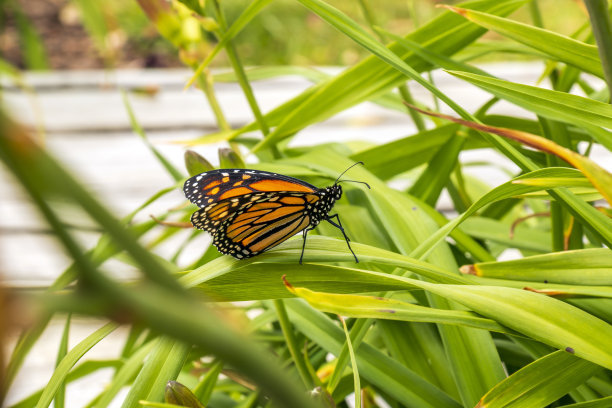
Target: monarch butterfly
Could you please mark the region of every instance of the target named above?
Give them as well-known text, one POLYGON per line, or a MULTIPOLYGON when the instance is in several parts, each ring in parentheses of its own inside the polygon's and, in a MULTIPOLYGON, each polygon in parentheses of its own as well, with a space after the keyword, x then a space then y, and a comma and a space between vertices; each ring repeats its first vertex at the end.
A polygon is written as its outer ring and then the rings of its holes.
POLYGON ((352 254, 358 263, 357 257, 350 246, 348 238, 337 214, 328 215, 334 204, 342 195, 342 187, 338 184, 341 176, 352 167, 363 162, 358 162, 349 167, 338 177, 333 185, 325 188, 319 188, 293 177, 262 171, 243 169, 222 169, 205 172, 190 178, 185 182, 183 190, 187 198, 200 208, 191 215, 191 222, 196 228, 208 231, 213 237, 213 243, 221 253, 230 255, 238 259, 249 258, 278 245, 297 233, 303 230, 303 243, 300 264, 303 258, 307 233, 318 225, 322 221, 327 221, 341 231, 352 254))

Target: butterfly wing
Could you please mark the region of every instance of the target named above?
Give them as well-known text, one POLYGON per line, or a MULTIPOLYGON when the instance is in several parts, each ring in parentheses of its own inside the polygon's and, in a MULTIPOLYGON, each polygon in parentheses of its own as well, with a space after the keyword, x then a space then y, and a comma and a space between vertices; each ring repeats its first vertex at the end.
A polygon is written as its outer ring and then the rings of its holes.
POLYGON ((320 199, 318 193, 292 192, 273 192, 267 193, 248 203, 223 221, 213 236, 213 243, 221 253, 228 254, 238 258, 247 258, 269 249, 283 242, 297 233, 310 226, 312 205, 320 199))
POLYGON ((202 208, 217 202, 232 198, 260 192, 287 191, 312 193, 318 190, 315 186, 291 177, 268 172, 244 169, 221 169, 207 172, 194 176, 187 180, 184 185, 184 192, 188 200, 202 208))

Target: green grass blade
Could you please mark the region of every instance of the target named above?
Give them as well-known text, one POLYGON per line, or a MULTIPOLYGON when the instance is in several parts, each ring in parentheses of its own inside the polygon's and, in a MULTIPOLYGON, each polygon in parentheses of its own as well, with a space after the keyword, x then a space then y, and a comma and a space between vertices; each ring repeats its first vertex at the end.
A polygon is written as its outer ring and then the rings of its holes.
POLYGON ((600 248, 569 251, 532 256, 520 259, 502 262, 486 262, 462 267, 462 272, 472 274, 483 277, 527 281, 557 283, 575 285, 607 285, 612 286, 612 250, 600 248))
POLYGON ((166 338, 161 338, 157 344, 136 378, 131 388, 122 405, 123 408, 134 408, 139 406, 139 401, 144 399, 152 401, 162 401, 166 384, 169 380, 175 380, 184 362, 188 348, 179 342, 166 338))
MULTIPOLYGON (((277 138, 288 137, 308 125, 325 119, 356 104, 381 95, 405 81, 405 76, 375 56, 371 56, 359 64, 345 71, 336 77, 310 88, 296 97, 268 113, 265 118, 269 126, 277 126, 282 122, 285 129, 277 138)), ((482 34, 484 30, 466 21, 453 13, 447 12, 410 34, 409 38, 430 49, 443 55, 451 55, 472 42, 482 34)), ((512 1, 501 2, 490 0, 465 3, 464 6, 499 14, 507 14, 519 7, 519 3, 512 1)), ((402 57, 405 62, 417 71, 422 71, 429 67, 428 63, 413 53, 405 52, 401 46, 392 43, 388 48, 402 57)), ((256 125, 252 124, 241 129, 236 135, 256 129, 256 125)))
POLYGON ((448 124, 428 130, 400 139, 384 144, 378 145, 351 155, 351 159, 366 163, 368 170, 383 180, 385 180, 428 162, 438 149, 446 143, 459 128, 456 124, 448 124))
POLYGON ((204 405, 208 404, 211 397, 213 391, 218 380, 219 375, 222 371, 224 366, 224 362, 219 360, 215 360, 211 365, 208 372, 204 376, 195 388, 193 392, 204 405))
POLYGON ((535 293, 518 289, 484 286, 464 285, 460 286, 427 284, 421 286, 428 290, 456 301, 484 316, 491 318, 504 325, 535 339, 562 350, 566 349, 580 357, 607 368, 612 367, 612 351, 609 346, 610 339, 612 335, 612 326, 594 316, 563 302, 535 293), (591 333, 587 338, 582 334, 586 332, 591 333))
POLYGON ((612 23, 609 12, 608 6, 608 2, 604 0, 585 0, 585 4, 588 10, 594 36, 597 44, 605 79, 610 93, 612 91, 612 23))
POLYGON ((548 118, 580 126, 601 126, 607 128, 612 128, 612 106, 608 104, 584 97, 567 93, 514 83, 494 78, 464 72, 448 71, 453 75, 485 90, 498 97, 509 101, 530 111, 548 118))
MULTIPOLYGON (((460 115, 465 118, 471 117, 463 108, 429 82, 423 79, 415 70, 389 49, 381 44, 360 26, 340 11, 320 0, 298 0, 305 6, 334 27, 342 32, 350 38, 396 69, 401 73, 414 80, 430 91, 460 115)), ((285 130, 283 125, 288 121, 284 121, 265 139, 253 148, 254 152, 268 145, 279 141, 282 137, 285 130)))
POLYGON ((20 48, 23 52, 23 57, 26 68, 33 70, 48 70, 50 66, 44 44, 33 23, 23 11, 19 3, 14 2, 5 4, 5 11, 11 10, 14 14, 15 21, 19 36, 20 48))
POLYGON ((448 70, 470 72, 481 75, 491 76, 490 74, 476 67, 433 52, 415 42, 405 38, 400 37, 385 30, 378 28, 376 31, 383 32, 407 50, 413 52, 433 65, 448 70))
POLYGON ((484 206, 491 203, 534 191, 539 187, 521 184, 517 184, 513 181, 531 178, 553 178, 557 177, 568 178, 578 178, 582 177, 580 173, 574 169, 562 168, 548 168, 534 171, 518 177, 495 188, 487 193, 475 202, 461 215, 441 228, 418 246, 410 255, 414 257, 420 257, 427 253, 451 231, 484 206))
POLYGON ((398 300, 374 296, 346 295, 318 292, 301 287, 288 287, 289 291, 308 302, 312 306, 318 310, 344 316, 360 318, 377 318, 375 319, 451 324, 510 334, 515 334, 514 332, 489 319, 484 319, 471 312, 455 310, 442 310, 416 305, 398 300))
POLYGON ((273 1, 271 0, 256 0, 249 3, 247 7, 227 30, 219 40, 215 46, 195 70, 193 75, 186 85, 186 88, 192 85, 202 73, 214 58, 223 48, 227 46, 232 39, 262 10, 273 1))
POLYGON ((124 105, 129 117, 132 128, 140 137, 145 144, 154 155, 160 163, 174 180, 176 183, 184 179, 184 175, 173 166, 155 147, 148 139, 144 130, 140 125, 136 118, 128 98, 127 94, 124 90, 122 93, 124 105))
POLYGON ((345 320, 340 316, 339 317, 342 324, 346 340, 346 344, 348 348, 354 380, 354 392, 355 398, 354 407, 361 407, 361 386, 359 373, 355 355, 352 344, 350 336, 345 320))
POLYGON ((514 248, 544 253, 552 250, 549 231, 532 228, 522 224, 516 227, 512 236, 510 224, 489 218, 473 216, 465 220, 459 228, 464 232, 475 238, 479 239, 488 240, 502 245, 506 247, 514 248))
POLYGON ((551 31, 521 23, 512 20, 481 12, 463 9, 458 7, 446 7, 471 21, 497 33, 521 43, 541 52, 556 60, 573 66, 579 69, 597 76, 603 79, 604 75, 598 54, 597 47, 551 31))
POLYGON ((539 359, 516 372, 495 387, 484 396, 477 407, 500 408, 543 407, 555 401, 584 382, 601 369, 601 367, 565 351, 557 351, 539 359))
POLYGON ((51 403, 54 397, 72 368, 92 347, 111 333, 119 326, 115 323, 108 323, 87 337, 72 349, 67 354, 55 370, 36 405, 36 408, 47 408, 51 403))
POLYGON ((458 134, 454 134, 429 161, 427 167, 412 186, 409 190, 409 193, 419 198, 431 206, 434 206, 454 169, 457 164, 459 155, 465 143, 465 137, 458 134))
POLYGON ((153 340, 142 346, 129 357, 119 369, 101 397, 94 406, 96 408, 103 408, 108 407, 120 390, 127 385, 136 375, 139 371, 146 357, 151 351, 156 344, 158 340, 153 340))
POLYGON ((38 340, 51 320, 52 314, 41 314, 36 322, 30 327, 22 332, 17 341, 6 367, 2 385, 3 390, 8 390, 14 380, 17 373, 21 367, 26 357, 34 345, 38 340))
MULTIPOLYGON (((70 327, 71 321, 71 313, 66 318, 65 326, 61 338, 57 356, 55 369, 57 369, 59 364, 63 360, 67 353, 69 348, 68 344, 70 327)), ((66 384, 64 380, 60 385, 56 393, 54 401, 54 408, 64 408, 65 403, 66 384)))
POLYGON ((608 396, 610 397, 606 397, 590 401, 583 402, 574 404, 559 406, 559 408, 605 408, 609 407, 612 403, 612 396, 608 396))
MULTIPOLYGON (((455 401, 443 392, 383 353, 368 344, 362 343, 356 353, 358 368, 364 379, 385 393, 409 408, 441 408, 452 407, 459 408, 460 404, 455 401)), ((345 341, 344 335, 341 329, 322 313, 314 310, 303 302, 288 301, 287 306, 290 317, 297 329, 327 351, 335 355, 339 354, 345 341)))

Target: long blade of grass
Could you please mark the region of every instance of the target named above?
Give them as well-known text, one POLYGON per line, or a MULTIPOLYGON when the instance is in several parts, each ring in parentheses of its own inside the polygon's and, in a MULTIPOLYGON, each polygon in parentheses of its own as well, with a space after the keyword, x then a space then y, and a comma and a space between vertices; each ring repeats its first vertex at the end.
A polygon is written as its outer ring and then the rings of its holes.
MULTIPOLYGON (((506 100, 544 117, 587 128, 594 126, 600 126, 606 128, 612 128, 612 106, 592 99, 562 92, 514 83, 498 79, 465 72, 449 71, 452 75, 471 83, 502 99, 506 100)), ((612 147, 612 140, 603 140, 599 143, 612 147)))
POLYGON ((124 363, 117 372, 101 397, 94 406, 96 408, 103 408, 108 406, 113 400, 122 388, 129 384, 129 383, 139 371, 146 357, 157 343, 159 340, 152 340, 147 343, 134 352, 124 363))
POLYGON ((55 370, 36 405, 36 408, 47 408, 50 404, 72 368, 92 347, 111 333, 119 326, 115 323, 108 323, 87 337, 73 348, 62 360, 55 370))
MULTIPOLYGON (((609 348, 609 339, 612 334, 612 326, 593 316, 568 304, 534 293, 507 287, 435 284, 377 272, 336 267, 336 273, 326 273, 316 278, 314 282, 339 280, 344 283, 350 280, 359 280, 363 277, 369 281, 379 281, 383 280, 401 285, 408 285, 403 288, 418 287, 448 299, 461 303, 477 313, 495 320, 501 324, 545 343, 561 349, 570 348, 579 356, 606 367, 612 367, 612 352, 609 348), (581 335, 587 330, 593 335, 586 337, 581 335), (342 271, 349 273, 353 276, 341 275, 342 271)), ((255 277, 267 287, 268 294, 274 286, 282 288, 279 273, 287 274, 287 279, 301 286, 307 286, 312 289, 315 285, 310 284, 304 277, 300 277, 300 271, 288 266, 283 269, 278 264, 273 272, 268 268, 268 276, 261 272, 255 277)), ((328 250, 330 249, 329 240, 319 239, 317 243, 328 250)), ((299 245, 294 245, 294 256, 298 254, 299 245)), ((352 255, 347 256, 336 258, 347 260, 352 255)), ((342 250, 336 245, 337 252, 342 250)), ((314 270, 307 275, 313 275, 314 270)))
MULTIPOLYGON (((588 10, 594 36, 597 44, 605 79, 608 85, 609 92, 612 92, 612 52, 611 53, 612 43, 612 22, 610 18, 608 2, 600 0, 584 0, 588 10)), ((612 93, 611 94, 611 101, 612 99, 612 93)))
MULTIPOLYGON (((413 372, 370 345, 363 342, 356 351, 357 364, 360 372, 365 380, 409 408, 433 408, 460 407, 461 405, 437 388, 424 380, 413 372)), ((315 310, 301 301, 290 301, 286 303, 291 320, 299 330, 328 352, 337 355, 339 354, 345 341, 345 337, 341 329, 322 313, 315 310)))
POLYGON ((214 47, 196 69, 194 73, 185 86, 186 89, 193 84, 214 58, 248 23, 263 9, 273 1, 271 0, 256 0, 249 3, 247 7, 234 22, 225 32, 214 47))
POLYGON ((174 180, 176 183, 184 179, 184 175, 173 166, 155 147, 148 139, 144 130, 139 123, 136 118, 126 92, 124 90, 122 93, 124 105, 129 117, 132 128, 135 133, 137 133, 145 144, 154 155, 160 163, 174 180))
POLYGON ((534 256, 503 262, 488 262, 471 265, 466 265, 461 268, 461 272, 483 277, 526 281, 557 283, 575 285, 607 285, 612 286, 612 250, 601 248, 588 249, 560 252, 534 256))
MULTIPOLYGON (((530 192, 527 185, 516 184, 515 181, 530 178, 546 178, 559 176, 563 178, 570 177, 570 178, 581 177, 577 171, 565 168, 547 168, 534 171, 518 177, 493 189, 478 200, 465 212, 441 228, 435 233, 429 237, 416 248, 411 255, 417 257, 427 253, 451 231, 485 205, 490 203, 530 192), (523 187, 527 189, 522 190, 523 187)), ((580 214, 586 222, 604 238, 609 245, 612 245, 612 221, 602 213, 594 209, 586 202, 574 196, 569 192, 562 189, 558 189, 554 192, 562 197, 565 203, 573 210, 580 214)))
POLYGON ((601 369, 601 367, 565 351, 557 351, 535 361, 519 370, 492 389, 479 402, 476 408, 515 408, 533 406, 543 407, 555 401, 584 382, 601 369))
POLYGON ((472 312, 455 310, 442 310, 417 305, 398 300, 373 296, 337 294, 317 292, 301 287, 294 287, 286 280, 285 285, 292 294, 305 300, 316 309, 324 312, 338 314, 344 316, 360 318, 377 318, 375 319, 452 324, 510 334, 517 334, 513 331, 505 328, 492 320, 479 317, 472 312))
POLYGON ((384 144, 378 145, 368 149, 360 151, 352 155, 350 158, 356 161, 361 161, 367 164, 368 170, 380 178, 385 180, 428 162, 437 150, 449 140, 459 127, 455 123, 438 127, 428 130, 400 139, 384 144))
POLYGON ((612 396, 608 396, 610 397, 606 397, 590 401, 583 402, 574 404, 566 405, 559 406, 559 408, 606 408, 612 404, 612 396))
MULTIPOLYGON (((455 111, 463 117, 469 118, 470 116, 463 108, 434 86, 419 75, 417 71, 407 64, 399 57, 389 49, 381 44, 360 26, 344 14, 335 8, 320 0, 298 0, 305 6, 340 31, 409 78, 414 80, 430 91, 455 111)), ((264 147, 281 139, 285 130, 285 124, 289 120, 285 120, 267 137, 252 149, 255 152, 264 147)))
POLYGON ((465 9, 458 7, 444 6, 448 9, 461 15, 469 20, 490 30, 547 54, 550 58, 569 64, 603 79, 604 75, 598 53, 597 47, 551 31, 486 13, 465 9))
POLYGON ((398 36, 388 31, 378 27, 375 27, 376 31, 384 33, 406 49, 413 52, 432 64, 432 65, 440 67, 447 70, 470 72, 481 75, 492 76, 488 73, 476 67, 434 52, 409 39, 398 36))
POLYGON ((354 405, 356 408, 362 406, 361 401, 361 386, 359 372, 350 336, 345 320, 340 316, 339 318, 342 324, 346 340, 346 344, 348 349, 353 373, 354 383, 354 390, 355 400, 354 405))
POLYGON ((99 315, 106 313, 116 316, 125 316, 125 311, 130 311, 129 316, 138 316, 141 321, 161 333, 168 334, 182 341, 208 349, 239 368, 282 404, 303 408, 311 408, 314 404, 304 396, 291 380, 282 374, 259 347, 245 341, 225 324, 209 313, 206 307, 185 294, 184 289, 152 255, 139 246, 122 224, 117 221, 44 151, 30 139, 24 130, 10 122, 0 112, 0 135, 0 158, 22 183, 63 244, 77 263, 82 274, 98 291, 88 292, 86 302, 81 294, 69 295, 48 295, 43 298, 50 311, 68 311, 99 315), (117 247, 122 247, 138 261, 144 272, 151 278, 136 288, 125 288, 101 273, 90 261, 65 229, 54 211, 42 196, 54 196, 61 195, 64 199, 72 201, 91 212, 92 218, 105 227, 117 247), (117 315, 118 307, 124 312, 117 315), (166 299, 163 303, 158 299, 166 299))
MULTIPOLYGON (((271 126, 279 125, 282 121, 284 130, 277 138, 281 139, 287 137, 310 124, 327 118, 358 103, 381 95, 404 81, 405 76, 373 55, 334 78, 310 88, 293 99, 266 114, 266 121, 271 126)), ((470 43, 482 34, 484 30, 449 12, 443 14, 410 34, 409 38, 443 55, 449 55, 456 52, 470 43)), ((519 3, 512 1, 476 1, 463 4, 464 6, 498 14, 507 14, 519 7, 519 3)), ((416 55, 405 51, 398 44, 391 44, 388 49, 402 57, 406 63, 419 72, 425 69, 430 65, 416 55)), ((252 124, 241 129, 232 136, 234 137, 244 132, 256 129, 256 125, 252 124)))
POLYGON ((434 206, 438 199, 452 172, 457 164, 459 155, 465 143, 465 137, 459 134, 456 134, 450 138, 431 159, 427 167, 412 186, 409 190, 409 193, 416 196, 429 205, 434 206))
POLYGON ((528 133, 511 129, 494 127, 464 120, 447 115, 425 111, 413 106, 413 108, 422 113, 440 118, 446 119, 480 131, 496 134, 500 136, 514 140, 544 152, 552 154, 564 160, 581 171, 606 199, 612 206, 612 175, 600 166, 587 157, 583 156, 548 139, 528 133))
MULTIPOLYGON (((70 328, 71 320, 71 316, 69 313, 66 319, 65 326, 63 331, 61 340, 60 341, 60 345, 58 349, 58 353, 56 361, 56 370, 59 364, 63 360, 67 353, 69 348, 68 344, 70 328)), ((56 393, 54 401, 54 408, 64 408, 65 404, 65 399, 66 385, 64 380, 60 385, 56 393)))

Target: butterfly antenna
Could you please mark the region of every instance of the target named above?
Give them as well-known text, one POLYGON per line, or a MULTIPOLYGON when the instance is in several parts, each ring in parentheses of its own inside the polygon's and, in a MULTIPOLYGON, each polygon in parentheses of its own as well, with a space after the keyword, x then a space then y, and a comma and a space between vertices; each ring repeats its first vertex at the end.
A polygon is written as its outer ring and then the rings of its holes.
POLYGON ((344 171, 339 175, 334 184, 334 185, 338 184, 339 181, 342 176, 343 175, 349 170, 353 167, 359 164, 363 165, 365 164, 361 161, 359 161, 350 166, 344 171))
POLYGON ((362 181, 350 180, 342 180, 339 182, 351 182, 364 184, 368 189, 371 189, 370 185, 367 183, 362 181))

